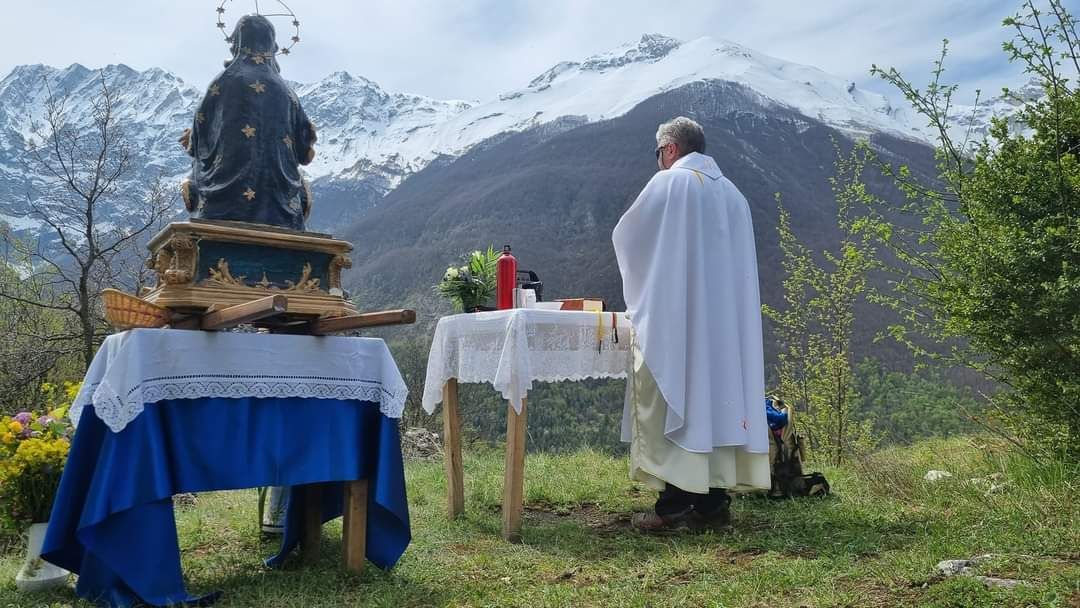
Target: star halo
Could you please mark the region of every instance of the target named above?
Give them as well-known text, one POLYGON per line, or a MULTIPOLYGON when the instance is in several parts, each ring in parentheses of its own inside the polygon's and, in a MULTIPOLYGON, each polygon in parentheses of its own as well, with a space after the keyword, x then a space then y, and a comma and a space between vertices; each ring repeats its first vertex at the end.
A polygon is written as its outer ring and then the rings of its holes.
MULTIPOLYGON (((289 55, 296 44, 300 42, 300 22, 295 14, 283 0, 272 0, 277 5, 274 12, 260 12, 260 0, 254 0, 255 14, 268 18, 283 17, 289 19, 294 30, 290 44, 279 48, 276 52, 277 55, 289 55)), ((236 0, 221 0, 216 10, 217 18, 216 27, 224 33, 227 28, 224 18, 227 6, 231 7, 236 0)), ((225 33, 225 41, 231 43, 233 38, 225 33)))

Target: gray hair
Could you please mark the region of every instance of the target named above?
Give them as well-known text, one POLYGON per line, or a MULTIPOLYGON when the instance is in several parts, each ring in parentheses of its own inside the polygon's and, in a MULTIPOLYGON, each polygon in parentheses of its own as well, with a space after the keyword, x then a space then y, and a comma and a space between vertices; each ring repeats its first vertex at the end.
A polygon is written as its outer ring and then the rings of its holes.
POLYGON ((681 116, 659 125, 656 135, 657 146, 661 146, 673 143, 678 145, 681 154, 688 154, 693 152, 704 153, 706 144, 704 131, 700 124, 689 118, 681 116))

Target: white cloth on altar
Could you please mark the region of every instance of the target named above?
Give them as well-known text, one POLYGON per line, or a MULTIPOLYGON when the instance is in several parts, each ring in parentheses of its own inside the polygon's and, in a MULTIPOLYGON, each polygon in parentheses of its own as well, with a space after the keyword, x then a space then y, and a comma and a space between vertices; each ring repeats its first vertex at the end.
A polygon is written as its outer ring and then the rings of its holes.
MULTIPOLYGON (((764 409, 764 370, 760 301, 754 236, 748 202, 733 184, 724 177, 713 158, 694 152, 678 160, 671 169, 658 172, 622 217, 612 235, 623 283, 624 295, 637 343, 667 405, 663 435, 688 452, 708 453, 719 447, 738 446, 751 453, 768 453, 768 434, 764 409)), ((629 441, 632 434, 631 402, 627 401, 623 423, 623 439, 629 441)))
POLYGON ((443 398, 443 386, 451 377, 463 383, 489 383, 520 413, 522 401, 535 382, 575 381, 590 378, 627 378, 629 364, 630 324, 623 313, 512 309, 500 311, 455 315, 442 318, 436 328, 429 356, 422 404, 425 411, 432 414, 443 398))
POLYGON ((406 385, 387 346, 382 340, 373 338, 301 336, 153 329, 135 329, 109 336, 96 354, 70 410, 70 417, 76 426, 85 408, 92 407, 96 415, 114 432, 118 432, 143 412, 145 405, 165 400, 224 397, 229 398, 303 398, 357 400, 378 403, 382 414, 400 419, 408 392, 406 385))

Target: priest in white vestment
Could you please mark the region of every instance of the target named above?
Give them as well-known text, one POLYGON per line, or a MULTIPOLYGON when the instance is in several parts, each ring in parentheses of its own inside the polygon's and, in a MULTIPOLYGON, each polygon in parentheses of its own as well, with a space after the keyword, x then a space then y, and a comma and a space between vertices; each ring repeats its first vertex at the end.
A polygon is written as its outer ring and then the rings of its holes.
POLYGON ((636 516, 633 525, 644 530, 728 523, 729 489, 770 488, 768 432, 764 408, 764 370, 760 301, 754 237, 749 206, 741 193, 722 173, 713 158, 705 155, 705 136, 700 124, 682 116, 658 127, 656 153, 659 170, 621 219, 612 234, 628 312, 634 328, 633 364, 623 418, 623 440, 630 442, 630 477, 661 493, 654 512, 636 516))

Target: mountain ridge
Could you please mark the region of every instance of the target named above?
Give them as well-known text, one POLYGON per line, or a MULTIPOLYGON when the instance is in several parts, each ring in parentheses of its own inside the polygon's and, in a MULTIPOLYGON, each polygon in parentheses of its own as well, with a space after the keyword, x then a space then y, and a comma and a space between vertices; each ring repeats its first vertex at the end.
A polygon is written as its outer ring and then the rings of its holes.
MULTIPOLYGON (((511 241, 525 266, 541 273, 548 297, 597 295, 619 308, 622 290, 610 243, 611 228, 655 169, 653 136, 658 123, 680 114, 697 119, 706 128, 709 152, 750 201, 758 243, 763 302, 780 305, 780 256, 776 241, 776 193, 781 193, 801 239, 816 252, 836 244, 835 203, 829 184, 836 147, 867 137, 889 162, 909 164, 920 176, 933 176, 933 149, 887 100, 818 69, 779 60, 734 43, 707 38, 685 41, 646 34, 640 40, 579 61, 561 62, 531 79, 528 85, 484 102, 444 100, 387 91, 371 80, 339 70, 316 82, 294 84, 302 103, 320 132, 316 161, 307 170, 316 197, 310 229, 331 232, 354 243, 354 267, 344 278, 362 308, 409 306, 437 314, 448 310, 430 288, 464 250, 511 241)), ((140 155, 138 169, 106 221, 123 221, 125 207, 139 203, 147 179, 158 173, 175 180, 188 171, 190 161, 176 143, 204 93, 158 67, 139 72, 121 64, 94 70, 75 64, 64 69, 24 65, 0 81, 0 219, 30 233, 35 226, 18 223, 23 190, 38 177, 19 171, 19 157, 29 135, 25 117, 40 111, 49 91, 68 90, 75 121, 86 121, 100 79, 118 95, 117 115, 140 155)), ((880 312, 867 311, 857 340, 865 346, 887 321, 880 312)), ((900 361, 900 352, 881 358, 900 361)))
MULTIPOLYGON (((653 135, 657 124, 679 111, 700 122, 706 130, 707 152, 748 199, 756 237, 763 303, 782 308, 782 257, 777 236, 778 212, 775 195, 780 194, 800 240, 812 251, 833 250, 841 239, 830 181, 837 146, 848 151, 854 137, 785 107, 762 111, 762 96, 742 85, 718 81, 699 81, 651 97, 625 115, 603 121, 568 123, 561 129, 536 129, 506 134, 475 147, 455 162, 433 163, 386 196, 382 204, 345 228, 340 236, 354 243, 354 267, 345 276, 346 286, 363 309, 408 306, 425 312, 415 335, 429 337, 431 328, 423 325, 449 312, 449 305, 434 298, 432 287, 465 251, 510 243, 521 265, 540 274, 546 299, 587 296, 602 297, 615 311, 623 307, 621 281, 609 235, 615 224, 656 170, 653 135)), ((872 143, 884 162, 908 165, 919 178, 933 179, 934 153, 927 145, 888 134, 873 135, 872 143)), ((856 339, 859 352, 873 352, 889 364, 902 365, 908 355, 901 345, 886 343, 869 348, 878 332, 888 324, 888 312, 868 305, 860 307, 856 339)), ((888 198, 889 186, 882 177, 867 175, 870 188, 888 198)), ((770 361, 777 354, 776 342, 767 338, 766 353, 770 361)))
MULTIPOLYGON (((372 80, 338 70, 312 83, 294 83, 298 96, 320 133, 315 163, 305 168, 316 192, 314 228, 323 229, 356 219, 404 182, 439 158, 459 158, 477 145, 503 135, 541 128, 558 131, 568 125, 595 122, 622 116, 647 99, 693 82, 733 82, 751 90, 761 99, 754 111, 767 114, 784 107, 858 138, 882 132, 925 143, 929 136, 913 124, 906 110, 898 110, 885 98, 814 67, 778 59, 730 41, 710 38, 683 41, 658 34, 644 34, 639 40, 576 61, 563 61, 530 80, 527 85, 485 101, 441 100, 414 94, 389 92, 372 80)), ((92 69, 77 63, 60 69, 37 64, 16 67, 0 83, 0 220, 32 230, 19 216, 27 185, 38 177, 19 171, 19 158, 32 135, 29 117, 40 117, 49 93, 69 94, 73 121, 82 127, 91 124, 87 111, 103 80, 117 96, 117 116, 142 156, 139 170, 129 179, 133 193, 156 174, 177 182, 187 171, 189 161, 176 144, 179 133, 188 126, 203 91, 160 67, 140 71, 120 63, 92 69)), ((976 115, 975 133, 982 135, 991 115, 1013 108, 1008 104, 989 104, 976 115)), ((126 205, 138 204, 131 195, 114 211, 121 217, 126 205)))

